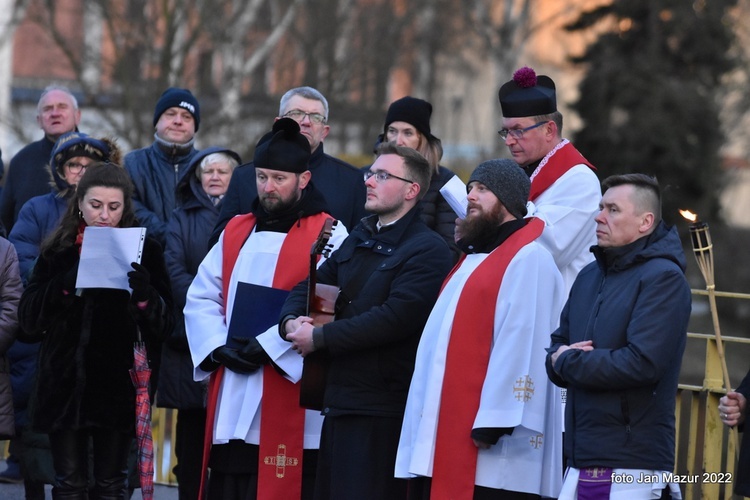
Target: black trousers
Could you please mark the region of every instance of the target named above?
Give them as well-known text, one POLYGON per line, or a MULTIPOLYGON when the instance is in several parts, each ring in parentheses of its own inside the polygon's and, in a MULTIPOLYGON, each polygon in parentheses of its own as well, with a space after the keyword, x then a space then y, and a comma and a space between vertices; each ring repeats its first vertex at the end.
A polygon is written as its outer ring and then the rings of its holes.
POLYGON ((355 415, 345 415, 333 417, 325 416, 321 436, 315 492, 315 500, 402 500, 406 498, 407 488, 407 480, 394 478, 394 469, 402 419, 396 418, 355 415))
POLYGON ((173 470, 178 482, 178 488, 179 500, 197 500, 200 487, 200 483, 206 419, 206 409, 182 409, 177 411, 177 417, 175 441, 175 451, 177 463, 173 470))
MULTIPOLYGON (((207 496, 208 500, 263 500, 257 497, 259 457, 259 447, 240 440, 231 440, 228 444, 212 445, 209 464, 210 471, 207 496)), ((303 449, 302 484, 301 499, 289 499, 292 500, 312 500, 318 456, 318 450, 312 449, 303 449)))
MULTIPOLYGON (((488 488, 479 486, 474 486, 473 500, 537 500, 542 497, 533 494, 488 488)), ((431 478, 427 477, 419 477, 409 480, 408 492, 408 500, 429 500, 431 491, 431 478)))
POLYGON ((49 434, 55 472, 55 484, 52 490, 53 500, 123 500, 128 498, 127 487, 127 462, 133 436, 128 434, 106 429, 93 429, 65 430, 57 431, 49 434), (94 486, 89 493, 89 440, 91 440, 93 453, 93 468, 94 486))

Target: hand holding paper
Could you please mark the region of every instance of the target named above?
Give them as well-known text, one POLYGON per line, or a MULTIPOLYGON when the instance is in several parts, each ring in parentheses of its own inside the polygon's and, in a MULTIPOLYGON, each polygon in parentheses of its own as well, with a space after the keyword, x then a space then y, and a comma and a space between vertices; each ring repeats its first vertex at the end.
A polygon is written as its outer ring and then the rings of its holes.
POLYGON ((150 283, 150 274, 144 266, 136 262, 132 262, 131 266, 133 270, 127 273, 129 286, 132 290, 132 298, 137 302, 142 302, 149 299, 150 283))
POLYGON ((109 288, 129 290, 130 286, 127 274, 132 271, 131 262, 140 263, 142 251, 146 233, 146 228, 117 228, 89 226, 85 228, 76 283, 76 288, 109 288))

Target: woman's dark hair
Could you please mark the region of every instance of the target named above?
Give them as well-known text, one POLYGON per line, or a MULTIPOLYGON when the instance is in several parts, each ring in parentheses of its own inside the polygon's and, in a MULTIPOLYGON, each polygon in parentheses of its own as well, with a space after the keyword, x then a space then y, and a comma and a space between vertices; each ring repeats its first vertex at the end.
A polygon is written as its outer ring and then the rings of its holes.
POLYGON ((120 189, 123 193, 124 204, 122 217, 117 227, 133 227, 139 225, 134 212, 132 199, 134 187, 127 171, 122 167, 116 164, 108 162, 98 162, 88 165, 78 184, 75 196, 71 197, 65 212, 58 227, 42 244, 40 254, 46 257, 72 246, 75 242, 80 226, 83 221, 79 207, 79 203, 90 189, 96 187, 102 187, 120 189))

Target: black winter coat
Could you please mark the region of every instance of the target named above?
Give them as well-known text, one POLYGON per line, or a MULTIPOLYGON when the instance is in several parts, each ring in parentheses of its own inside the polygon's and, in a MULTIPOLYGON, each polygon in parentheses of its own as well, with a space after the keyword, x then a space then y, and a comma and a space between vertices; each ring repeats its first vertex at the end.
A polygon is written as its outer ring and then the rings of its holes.
MULTIPOLYGON (((737 464, 734 485, 734 490, 737 495, 741 495, 746 497, 750 496, 750 427, 749 429, 747 417, 744 426, 744 432, 742 427, 738 430, 743 431, 742 441, 740 449, 739 460, 737 464)), ((750 371, 745 377, 735 391, 744 395, 747 400, 750 400, 750 371)), ((749 407, 746 412, 750 409, 749 407)))
POLYGON ((55 142, 50 140, 46 136, 41 139, 29 144, 20 150, 11 160, 0 199, 0 218, 7 234, 9 234, 24 203, 34 197, 49 193, 49 176, 47 167, 55 142))
POLYGON ((679 372, 687 337, 686 332, 691 309, 691 291, 684 274, 686 262, 677 231, 661 222, 653 233, 623 247, 608 250, 606 255, 599 246, 592 247, 597 260, 583 268, 572 286, 568 300, 561 315, 560 327, 552 334, 546 364, 548 375, 554 384, 567 388, 564 451, 570 465, 577 468, 598 466, 616 468, 672 471, 674 466, 675 436, 675 403, 679 372), (550 357, 559 347, 592 339, 594 350, 589 352, 573 349, 563 352, 552 368, 550 357))
MULTIPOLYGON (((113 289, 85 289, 80 296, 64 292, 66 274, 78 265, 78 248, 74 245, 56 253, 50 259, 40 256, 33 270, 19 307, 19 321, 27 337, 41 339, 37 384, 34 397, 36 404, 31 423, 36 431, 48 433, 60 429, 75 429, 93 426, 134 433, 135 390, 128 371, 133 367, 133 350, 139 328, 146 345, 151 369, 158 372, 161 343, 172 328, 172 303, 168 277, 160 244, 147 236, 141 261, 150 273, 151 290, 146 308, 141 310, 132 302, 129 291, 113 289)), ((158 374, 152 372, 152 386, 158 374)))
POLYGON ((170 336, 166 339, 162 355, 162 367, 156 404, 160 407, 183 409, 196 409, 205 408, 206 396, 206 383, 193 381, 193 366, 186 337, 183 310, 185 306, 187 290, 196 274, 199 266, 208 251, 208 239, 219 215, 219 208, 213 205, 201 186, 199 179, 195 175, 195 170, 204 157, 218 151, 225 151, 221 148, 207 148, 196 155, 177 188, 177 198, 180 208, 175 210, 167 226, 167 243, 165 253, 165 259, 172 286, 174 305, 175 326, 170 336))
MULTIPOLYGON (((312 175, 311 181, 319 192, 321 192, 329 209, 328 213, 338 220, 350 231, 367 214, 364 208, 366 193, 362 172, 358 169, 338 159, 324 153, 322 142, 310 157, 309 168, 312 175)), ((210 238, 209 245, 214 246, 228 221, 235 215, 250 213, 254 201, 258 195, 253 162, 235 168, 227 193, 223 200, 218 221, 210 238)))
MULTIPOLYGON (((317 273, 318 282, 341 287, 336 320, 322 327, 325 347, 330 357, 330 365, 326 387, 323 413, 330 416, 348 414, 394 417, 402 417, 415 361, 416 352, 423 327, 436 300, 443 280, 452 266, 451 254, 443 239, 420 221, 418 208, 414 208, 392 226, 388 226, 378 233, 375 227, 377 216, 366 217, 352 232, 339 248, 322 264, 317 273)), ((305 313, 307 281, 294 287, 282 310, 281 319, 288 315, 299 316, 305 313)))
POLYGON ((461 252, 456 245, 454 239, 456 214, 440 192, 440 189, 456 174, 444 167, 440 166, 437 174, 432 177, 428 190, 420 202, 421 210, 421 220, 430 228, 437 232, 446 242, 453 253, 454 263, 457 262, 461 252))

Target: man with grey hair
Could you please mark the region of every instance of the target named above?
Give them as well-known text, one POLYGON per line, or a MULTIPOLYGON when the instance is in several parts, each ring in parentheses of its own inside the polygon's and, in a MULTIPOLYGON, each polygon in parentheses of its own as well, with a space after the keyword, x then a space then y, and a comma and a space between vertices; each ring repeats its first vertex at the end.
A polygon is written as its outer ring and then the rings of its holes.
POLYGON ((444 284, 422 334, 408 396, 396 462, 395 477, 410 478, 410 499, 429 499, 431 490, 452 498, 523 498, 556 497, 562 482, 562 421, 559 389, 546 379, 544 349, 557 321, 565 297, 563 280, 549 251, 539 241, 545 223, 536 217, 524 218, 531 183, 519 165, 511 159, 496 159, 481 163, 469 178, 467 216, 457 224, 458 245, 466 254, 444 284))
MULTIPOLYGON (((299 125, 302 133, 310 143, 312 154, 309 165, 315 187, 322 193, 328 206, 328 212, 350 230, 365 216, 365 190, 360 171, 349 164, 324 153, 323 142, 328 135, 330 128, 328 124, 329 108, 326 98, 317 90, 311 87, 298 87, 287 91, 280 100, 279 114, 275 120, 285 117, 294 119, 299 125)), ((235 171, 224 199, 217 224, 209 241, 210 246, 216 243, 222 230, 233 216, 251 212, 252 202, 257 196, 255 172, 252 162, 239 167, 235 171)))
MULTIPOLYGON (((16 222, 21 209, 29 199, 49 193, 51 179, 48 166, 57 139, 64 134, 76 130, 82 116, 76 98, 68 88, 58 85, 50 85, 43 90, 37 105, 37 123, 44 133, 42 138, 27 145, 14 155, 9 165, 4 189, 0 195, 0 220, 9 235, 16 222)), ((16 390, 31 385, 38 351, 38 344, 31 345, 15 342, 8 352, 8 358, 12 366, 11 374, 16 410, 19 416, 18 436, 10 441, 10 455, 7 460, 8 468, 0 474, 0 481, 20 481, 19 468, 22 463, 26 498, 37 498, 44 495, 44 484, 37 479, 44 475, 35 470, 36 479, 31 479, 24 456, 44 457, 39 463, 47 464, 48 454, 43 445, 31 453, 26 442, 44 443, 46 436, 38 435, 31 439, 26 439, 31 434, 23 421, 28 399, 28 391, 16 390)))
POLYGON ((49 162, 51 153, 57 139, 65 133, 77 130, 81 115, 77 100, 71 91, 63 86, 51 85, 43 90, 37 106, 37 122, 44 133, 44 137, 23 147, 9 163, 5 186, 0 197, 0 220, 9 234, 24 203, 31 198, 48 193, 50 178, 46 167, 49 162))

